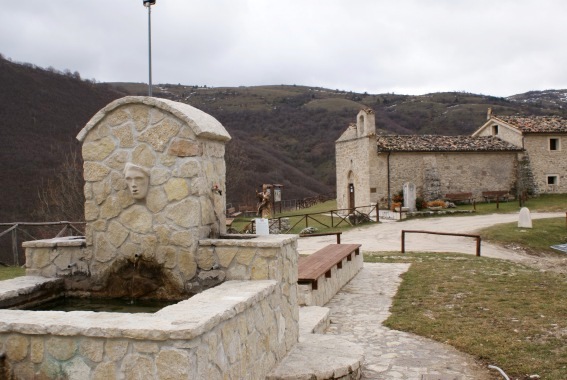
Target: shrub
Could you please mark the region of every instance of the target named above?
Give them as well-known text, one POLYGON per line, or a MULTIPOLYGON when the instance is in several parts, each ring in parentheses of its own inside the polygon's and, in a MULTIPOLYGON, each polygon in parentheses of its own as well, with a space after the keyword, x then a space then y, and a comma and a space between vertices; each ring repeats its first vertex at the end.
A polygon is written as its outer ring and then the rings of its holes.
POLYGON ((394 202, 403 204, 403 198, 404 200, 403 194, 403 190, 401 190, 392 196, 392 201, 394 202))
POLYGON ((427 208, 428 206, 428 202, 426 201, 421 197, 417 197, 416 200, 416 206, 417 210, 421 210, 427 208))
POLYGON ((446 203, 442 200, 434 200, 427 203, 427 207, 440 207, 445 208, 447 207, 446 203))
POLYGON ((392 202, 391 207, 391 211, 396 211, 396 208, 398 208, 402 207, 402 202, 392 202))

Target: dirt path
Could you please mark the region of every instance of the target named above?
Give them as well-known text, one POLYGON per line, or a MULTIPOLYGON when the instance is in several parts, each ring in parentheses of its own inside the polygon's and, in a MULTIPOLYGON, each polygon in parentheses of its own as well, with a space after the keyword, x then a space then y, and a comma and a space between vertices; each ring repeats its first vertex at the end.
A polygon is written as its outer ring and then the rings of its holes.
MULTIPOLYGON (((401 251, 401 230, 423 230, 439 232, 462 233, 474 233, 483 228, 502 223, 518 222, 518 213, 511 214, 496 214, 472 216, 440 217, 413 219, 397 222, 386 222, 362 227, 343 232, 341 239, 341 243, 355 243, 362 244, 362 251, 401 251)), ((505 259, 538 267, 543 270, 552 270, 567 274, 567 256, 563 258, 551 257, 547 255, 528 255, 521 249, 512 245, 504 247, 482 241, 481 252, 482 256, 505 259)), ((406 234, 406 251, 456 252, 471 254, 476 254, 476 242, 473 238, 420 234, 406 234)), ((319 249, 326 244, 336 243, 335 236, 299 238, 298 249, 300 254, 309 254, 319 249)), ((559 217, 564 217, 565 213, 531 213, 532 219, 559 217)))

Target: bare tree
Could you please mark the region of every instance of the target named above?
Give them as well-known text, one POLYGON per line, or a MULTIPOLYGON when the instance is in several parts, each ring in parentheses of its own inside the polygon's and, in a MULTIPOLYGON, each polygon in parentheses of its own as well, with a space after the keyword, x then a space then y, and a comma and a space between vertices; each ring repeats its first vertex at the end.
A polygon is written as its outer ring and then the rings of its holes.
POLYGON ((46 221, 84 221, 84 204, 85 200, 83 190, 84 186, 82 160, 80 153, 77 149, 70 149, 64 155, 60 165, 49 178, 45 181, 43 186, 38 190, 38 205, 35 212, 37 218, 46 221))

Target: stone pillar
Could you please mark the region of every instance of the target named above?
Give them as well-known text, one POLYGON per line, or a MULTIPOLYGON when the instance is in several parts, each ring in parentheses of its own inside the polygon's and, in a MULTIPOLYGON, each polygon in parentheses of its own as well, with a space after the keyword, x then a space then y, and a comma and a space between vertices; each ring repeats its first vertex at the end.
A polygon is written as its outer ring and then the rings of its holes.
POLYGON ((408 211, 412 212, 416 211, 416 188, 415 184, 407 182, 403 186, 404 206, 408 208, 409 209, 408 211))

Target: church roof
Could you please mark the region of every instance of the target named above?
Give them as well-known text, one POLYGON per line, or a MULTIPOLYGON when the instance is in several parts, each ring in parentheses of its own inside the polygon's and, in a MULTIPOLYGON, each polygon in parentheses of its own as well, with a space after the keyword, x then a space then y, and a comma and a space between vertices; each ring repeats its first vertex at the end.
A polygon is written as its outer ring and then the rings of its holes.
POLYGON ((567 119, 557 116, 531 116, 527 117, 523 116, 498 116, 493 118, 504 121, 524 133, 546 133, 567 132, 567 119))
POLYGON ((514 151, 520 151, 523 149, 493 136, 484 136, 480 137, 464 136, 419 135, 382 135, 377 137, 377 146, 378 152, 459 152, 514 151))

